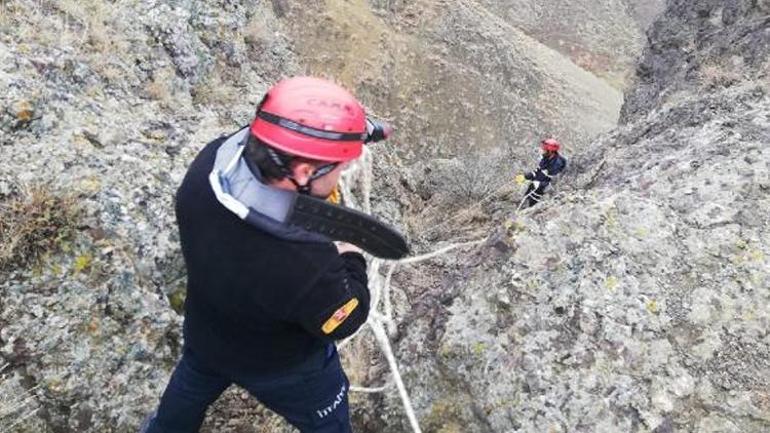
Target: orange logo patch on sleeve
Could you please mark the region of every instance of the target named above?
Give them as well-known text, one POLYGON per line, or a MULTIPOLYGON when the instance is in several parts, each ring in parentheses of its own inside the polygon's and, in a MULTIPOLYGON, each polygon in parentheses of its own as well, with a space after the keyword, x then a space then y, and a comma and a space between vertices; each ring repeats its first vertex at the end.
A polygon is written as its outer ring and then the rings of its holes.
POLYGON ((344 322, 355 309, 358 305, 359 302, 357 298, 353 298, 340 308, 334 312, 330 318, 322 325, 322 330, 325 334, 329 334, 333 332, 338 326, 344 322))

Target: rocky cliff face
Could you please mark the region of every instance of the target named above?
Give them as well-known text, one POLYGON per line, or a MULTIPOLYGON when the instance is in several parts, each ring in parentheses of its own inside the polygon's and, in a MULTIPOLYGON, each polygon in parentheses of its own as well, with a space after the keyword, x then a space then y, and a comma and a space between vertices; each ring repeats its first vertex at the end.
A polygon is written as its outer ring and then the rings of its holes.
MULTIPOLYGON (((505 27, 471 1, 445 12, 441 2, 427 1, 406 7, 403 14, 364 1, 311 3, 305 8, 286 1, 56 1, 13 0, 0 3, 0 354, 0 430, 18 432, 131 432, 155 405, 179 354, 181 306, 185 281, 174 223, 172 198, 190 160, 206 142, 249 121, 255 105, 268 85, 282 76, 311 72, 334 77, 360 94, 375 113, 394 119, 401 132, 400 153, 414 158, 468 147, 467 136, 477 145, 506 142, 512 137, 532 138, 544 131, 556 131, 580 144, 614 124, 620 102, 618 91, 517 30, 505 27)), ((222 398, 226 403, 214 408, 205 428, 209 431, 253 431, 276 421, 265 422, 255 404, 235 391, 222 398)))
MULTIPOLYGON (((398 352, 426 431, 444 432, 764 432, 770 430, 770 338, 767 331, 770 320, 770 150, 770 85, 767 73, 768 4, 759 1, 702 2, 674 1, 650 32, 650 43, 639 69, 639 82, 624 108, 626 124, 571 158, 572 169, 545 205, 515 213, 515 202, 484 207, 497 218, 485 247, 439 258, 432 264, 396 277, 409 302, 401 311, 398 352), (705 65, 720 65, 707 73, 732 77, 729 82, 706 80, 705 65), (741 65, 740 74, 733 74, 733 65, 741 65)), ((400 413, 399 402, 390 394, 381 403, 390 415, 400 413)), ((392 429, 383 431, 407 431, 404 425, 392 429)))
POLYGON ((694 4, 685 0, 669 1, 668 12, 649 29, 648 36, 650 41, 637 68, 636 75, 637 84, 627 97, 622 112, 622 122, 631 122, 645 115, 651 110, 670 101, 675 102, 681 92, 690 93, 704 89, 712 89, 726 87, 749 80, 767 80, 770 69, 768 62, 768 46, 770 42, 770 19, 767 15, 769 6, 767 1, 701 1, 694 4))
POLYGON ((193 3, 143 2, 36 2, 17 1, 0 4, 0 202, 1 222, 0 282, 0 432, 133 432, 155 404, 179 355, 181 317, 173 310, 181 305, 185 281, 173 214, 173 195, 197 149, 251 116, 260 92, 281 75, 296 73, 298 68, 269 4, 254 2, 247 7, 219 4, 193 9, 193 3))
MULTIPOLYGON (((501 227, 481 250, 449 256, 398 278, 410 304, 401 317, 399 353, 412 391, 428 431, 674 432, 765 432, 770 425, 767 388, 770 375, 768 248, 769 169, 767 89, 750 84, 703 97, 696 97, 619 130, 597 143, 602 150, 590 158, 600 164, 575 179, 582 188, 567 192, 539 208, 514 214, 512 206, 507 208, 511 221, 498 220, 501 227)), ((394 414, 401 410, 395 397, 387 403, 394 414)))
MULTIPOLYGON (((662 106, 639 95, 634 99, 654 110, 589 147, 589 137, 612 126, 620 100, 617 92, 481 2, 332 2, 299 8, 292 2, 31 1, 17 0, 0 3, 0 385, 0 430, 15 432, 134 432, 142 416, 154 407, 180 351, 180 318, 174 311, 183 297, 184 277, 174 225, 172 196, 192 156, 209 140, 248 121, 263 90, 280 76, 309 72, 335 76, 361 94, 373 111, 396 121, 403 157, 455 154, 466 147, 508 144, 513 136, 530 142, 548 130, 570 140, 572 171, 557 200, 514 216, 514 205, 501 198, 482 210, 489 214, 465 222, 482 235, 494 234, 482 249, 444 256, 427 265, 414 265, 395 275, 398 355, 425 431, 766 431, 768 426, 767 247, 767 98, 760 67, 728 88, 689 87, 662 106)), ((284 426, 235 389, 213 408, 203 431, 282 431, 284 426)), ((355 426, 361 431, 408 431, 390 384, 384 394, 356 396, 355 426)), ((350 359, 357 384, 389 383, 374 351, 363 342, 358 353, 372 356, 350 359)), ((378 161, 379 181, 421 193, 392 153, 378 161)), ((768 10, 755 1, 720 30, 734 41, 768 10)), ((385 191, 374 209, 391 218, 407 215, 409 203, 390 189, 385 191)), ((699 32, 700 15, 685 28, 683 38, 699 32)), ((672 20, 685 11, 673 7, 663 19, 672 20)), ((679 30, 658 24, 661 35, 679 30)), ((417 241, 418 251, 436 247, 417 241)))

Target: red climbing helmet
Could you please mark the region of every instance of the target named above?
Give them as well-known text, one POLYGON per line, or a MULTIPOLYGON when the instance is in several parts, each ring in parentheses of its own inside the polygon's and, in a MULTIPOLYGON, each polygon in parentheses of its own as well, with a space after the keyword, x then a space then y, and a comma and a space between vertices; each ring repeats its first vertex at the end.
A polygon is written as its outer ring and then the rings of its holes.
POLYGON ((257 114, 250 128, 252 134, 269 145, 290 154, 322 161, 338 162, 351 160, 360 156, 366 135, 366 115, 362 106, 351 93, 339 86, 324 79, 309 77, 295 77, 282 80, 269 89, 257 110, 257 114))
POLYGON ((560 143, 554 139, 550 138, 546 139, 541 142, 541 148, 546 151, 549 151, 558 152, 560 148, 560 143))

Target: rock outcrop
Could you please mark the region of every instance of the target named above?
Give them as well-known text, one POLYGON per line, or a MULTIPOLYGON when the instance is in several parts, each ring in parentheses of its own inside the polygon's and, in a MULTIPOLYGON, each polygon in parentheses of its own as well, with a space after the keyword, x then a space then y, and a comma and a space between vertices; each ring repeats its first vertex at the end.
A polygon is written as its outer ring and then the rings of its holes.
POLYGON ((770 74, 768 55, 770 43, 770 19, 768 12, 770 5, 766 0, 746 1, 742 0, 716 1, 708 0, 695 3, 685 0, 669 1, 668 10, 648 31, 649 43, 636 70, 636 86, 628 95, 622 110, 622 122, 631 122, 645 115, 651 110, 677 98, 681 92, 689 93, 720 88, 747 81, 768 81, 770 74))
MULTIPOLYGON (((767 3, 751 1, 719 2, 673 1, 650 32, 650 43, 639 69, 639 82, 624 107, 626 124, 571 157, 571 169, 546 204, 516 213, 515 202, 486 206, 498 219, 484 247, 439 258, 432 264, 394 276, 410 302, 401 310, 398 354, 425 430, 441 432, 745 432, 758 433, 770 430, 770 290, 770 148, 770 84, 767 79, 768 46, 767 3), (710 72, 732 76, 729 82, 700 81, 706 63, 724 68, 710 72), (741 64, 741 74, 732 75, 732 65, 741 64)), ((391 423, 401 409, 396 396, 389 394, 381 404, 391 423)), ((408 431, 406 423, 398 427, 379 426, 385 431, 408 431)))
MULTIPOLYGON (((540 207, 515 214, 515 205, 501 199, 484 208, 489 214, 468 223, 490 238, 483 248, 413 265, 394 275, 397 351, 424 430, 441 432, 632 431, 764 432, 770 428, 768 309, 768 167, 767 24, 767 1, 729 1, 719 13, 717 2, 674 1, 650 33, 651 42, 624 112, 626 125, 591 145, 590 137, 613 126, 621 100, 618 91, 547 46, 546 41, 479 2, 426 0, 416 2, 330 1, 301 8, 287 1, 11 1, 0 3, 0 209, 2 213, 0 257, 0 430, 15 432, 132 432, 157 402, 181 349, 179 314, 185 281, 174 223, 173 195, 191 158, 207 141, 248 121, 264 89, 281 76, 309 72, 335 76, 358 92, 375 112, 393 120, 402 132, 400 156, 412 159, 452 155, 470 147, 509 145, 522 153, 546 130, 569 140, 571 168, 556 196, 540 207), (740 75, 710 66, 742 64, 740 75)), ((211 410, 204 432, 281 431, 287 429, 235 389, 211 410)), ((390 385, 384 394, 356 395, 354 420, 360 431, 409 431, 390 385)), ((377 180, 408 189, 419 183, 401 172, 397 155, 380 159, 377 180)), ((389 189, 379 197, 374 210, 392 219, 407 217, 408 200, 389 189)), ((389 383, 376 357, 357 359, 356 384, 389 383)), ((650 11, 634 9, 639 23, 650 11)), ((435 248, 417 241, 418 251, 435 248)))
MULTIPOLYGON (((373 111, 396 120, 403 155, 424 155, 468 146, 458 139, 470 135, 481 145, 491 131, 496 141, 551 128, 581 143, 614 124, 620 102, 619 92, 541 44, 513 29, 514 40, 472 2, 436 16, 426 32, 390 27, 403 16, 387 14, 363 1, 300 5, 283 1, 56 1, 13 0, 0 3, 0 239, 0 430, 18 432, 132 432, 157 402, 179 353, 182 303, 185 281, 173 216, 173 195, 194 155, 206 142, 251 120, 255 106, 267 86, 283 76, 311 72, 335 77, 361 95, 373 111), (535 103, 560 87, 546 111, 535 103), (474 132, 466 125, 485 118, 474 132), (528 115, 516 121, 515 112, 528 115), (474 110, 484 104, 489 112, 474 110)), ((205 430, 232 431, 253 427, 256 404, 231 391, 212 412, 205 430)), ((442 12, 437 3, 425 0, 426 11, 442 12)))

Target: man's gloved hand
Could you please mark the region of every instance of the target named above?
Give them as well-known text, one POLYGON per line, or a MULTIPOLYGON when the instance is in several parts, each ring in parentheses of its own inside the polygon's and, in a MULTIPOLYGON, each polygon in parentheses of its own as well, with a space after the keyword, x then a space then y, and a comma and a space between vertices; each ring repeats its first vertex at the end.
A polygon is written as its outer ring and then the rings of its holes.
POLYGON ((341 194, 339 189, 339 185, 336 185, 329 196, 326 199, 327 202, 337 205, 339 205, 341 201, 341 194))
POLYGON ((522 174, 517 174, 514 179, 517 184, 520 185, 524 184, 526 180, 525 176, 522 174))
POLYGON ((383 121, 377 120, 367 116, 366 121, 367 135, 364 141, 366 143, 371 143, 380 141, 389 138, 393 133, 393 128, 387 123, 383 121))

